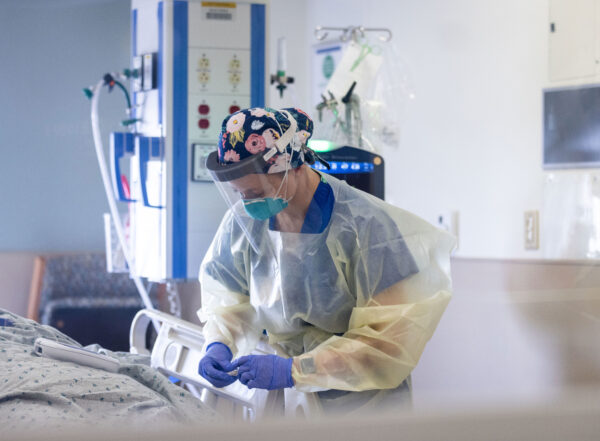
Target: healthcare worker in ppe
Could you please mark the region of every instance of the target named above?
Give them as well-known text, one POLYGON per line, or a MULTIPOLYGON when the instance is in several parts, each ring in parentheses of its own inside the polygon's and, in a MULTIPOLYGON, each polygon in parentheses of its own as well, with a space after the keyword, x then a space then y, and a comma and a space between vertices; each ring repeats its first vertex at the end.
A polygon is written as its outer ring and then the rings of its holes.
POLYGON ((254 108, 238 111, 224 120, 217 150, 208 157, 207 167, 230 207, 200 268, 202 306, 198 313, 204 327, 206 354, 200 361, 199 372, 216 387, 224 387, 238 380, 249 388, 274 389, 292 388, 304 392, 315 392, 324 411, 335 409, 347 412, 404 402, 410 397, 409 378, 451 297, 450 253, 454 245, 454 238, 412 214, 356 189, 333 177, 314 170, 307 165, 321 159, 305 145, 313 130, 313 121, 299 109, 254 108), (261 338, 266 339, 278 355, 251 355, 261 338))

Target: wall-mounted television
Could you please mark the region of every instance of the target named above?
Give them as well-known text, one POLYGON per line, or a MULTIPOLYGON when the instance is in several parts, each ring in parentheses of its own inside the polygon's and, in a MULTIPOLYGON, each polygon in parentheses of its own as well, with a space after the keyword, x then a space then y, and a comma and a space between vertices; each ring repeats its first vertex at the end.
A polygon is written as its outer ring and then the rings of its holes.
POLYGON ((545 169, 572 168, 600 168, 600 84, 582 86, 546 89, 543 96, 544 130, 543 165, 545 169))

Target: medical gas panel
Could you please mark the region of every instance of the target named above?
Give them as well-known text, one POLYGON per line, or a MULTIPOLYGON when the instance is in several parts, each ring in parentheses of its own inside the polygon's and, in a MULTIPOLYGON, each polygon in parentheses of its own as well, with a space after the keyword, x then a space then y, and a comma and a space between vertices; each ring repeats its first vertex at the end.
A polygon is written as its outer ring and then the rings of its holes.
POLYGON ((197 278, 200 265, 226 210, 226 205, 205 170, 205 157, 217 148, 217 141, 222 121, 228 115, 242 108, 265 105, 266 68, 265 34, 266 4, 258 2, 209 2, 174 0, 133 0, 131 14, 132 65, 140 74, 132 83, 137 134, 131 147, 130 246, 134 254, 133 272, 154 281, 197 278))

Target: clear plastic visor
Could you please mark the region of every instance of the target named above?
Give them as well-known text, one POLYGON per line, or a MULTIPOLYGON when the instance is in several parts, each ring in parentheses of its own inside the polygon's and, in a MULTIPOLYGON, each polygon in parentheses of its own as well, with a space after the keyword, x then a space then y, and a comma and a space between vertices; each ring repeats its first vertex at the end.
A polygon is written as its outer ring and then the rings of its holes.
POLYGON ((247 209, 247 205, 258 204, 264 204, 265 198, 280 199, 285 201, 289 198, 288 191, 288 179, 287 172, 268 174, 256 171, 261 170, 259 158, 247 158, 257 163, 254 168, 249 161, 245 164, 232 164, 232 166, 251 173, 247 174, 239 173, 232 173, 230 166, 219 166, 227 173, 219 173, 211 171, 211 167, 208 167, 216 186, 233 214, 235 219, 246 235, 252 246, 257 253, 262 253, 266 251, 266 245, 264 239, 269 228, 270 217, 263 219, 258 219, 250 214, 253 210, 247 209))

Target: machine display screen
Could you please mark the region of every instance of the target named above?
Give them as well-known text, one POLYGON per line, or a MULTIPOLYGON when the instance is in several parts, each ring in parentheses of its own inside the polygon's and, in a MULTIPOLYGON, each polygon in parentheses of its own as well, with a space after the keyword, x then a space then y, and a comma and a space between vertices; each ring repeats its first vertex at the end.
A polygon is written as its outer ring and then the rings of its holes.
POLYGON ((321 163, 317 162, 311 166, 315 169, 334 176, 339 179, 345 181, 352 186, 383 199, 383 189, 380 181, 381 177, 374 173, 374 163, 364 162, 328 161, 331 167, 329 170, 321 163))
POLYGON ((333 174, 346 174, 365 173, 369 173, 373 172, 374 168, 374 164, 367 162, 356 162, 334 161, 329 161, 331 167, 330 171, 322 164, 318 162, 313 165, 313 168, 326 173, 333 174))
MULTIPOLYGON (((384 163, 383 158, 375 153, 358 148, 349 146, 344 146, 332 149, 330 143, 322 141, 320 142, 326 144, 327 149, 317 150, 320 157, 327 161, 331 168, 327 169, 323 164, 317 161, 312 167, 317 170, 333 176, 346 182, 352 186, 375 196, 384 199, 384 163)), ((314 148, 318 146, 313 144, 314 148)))

